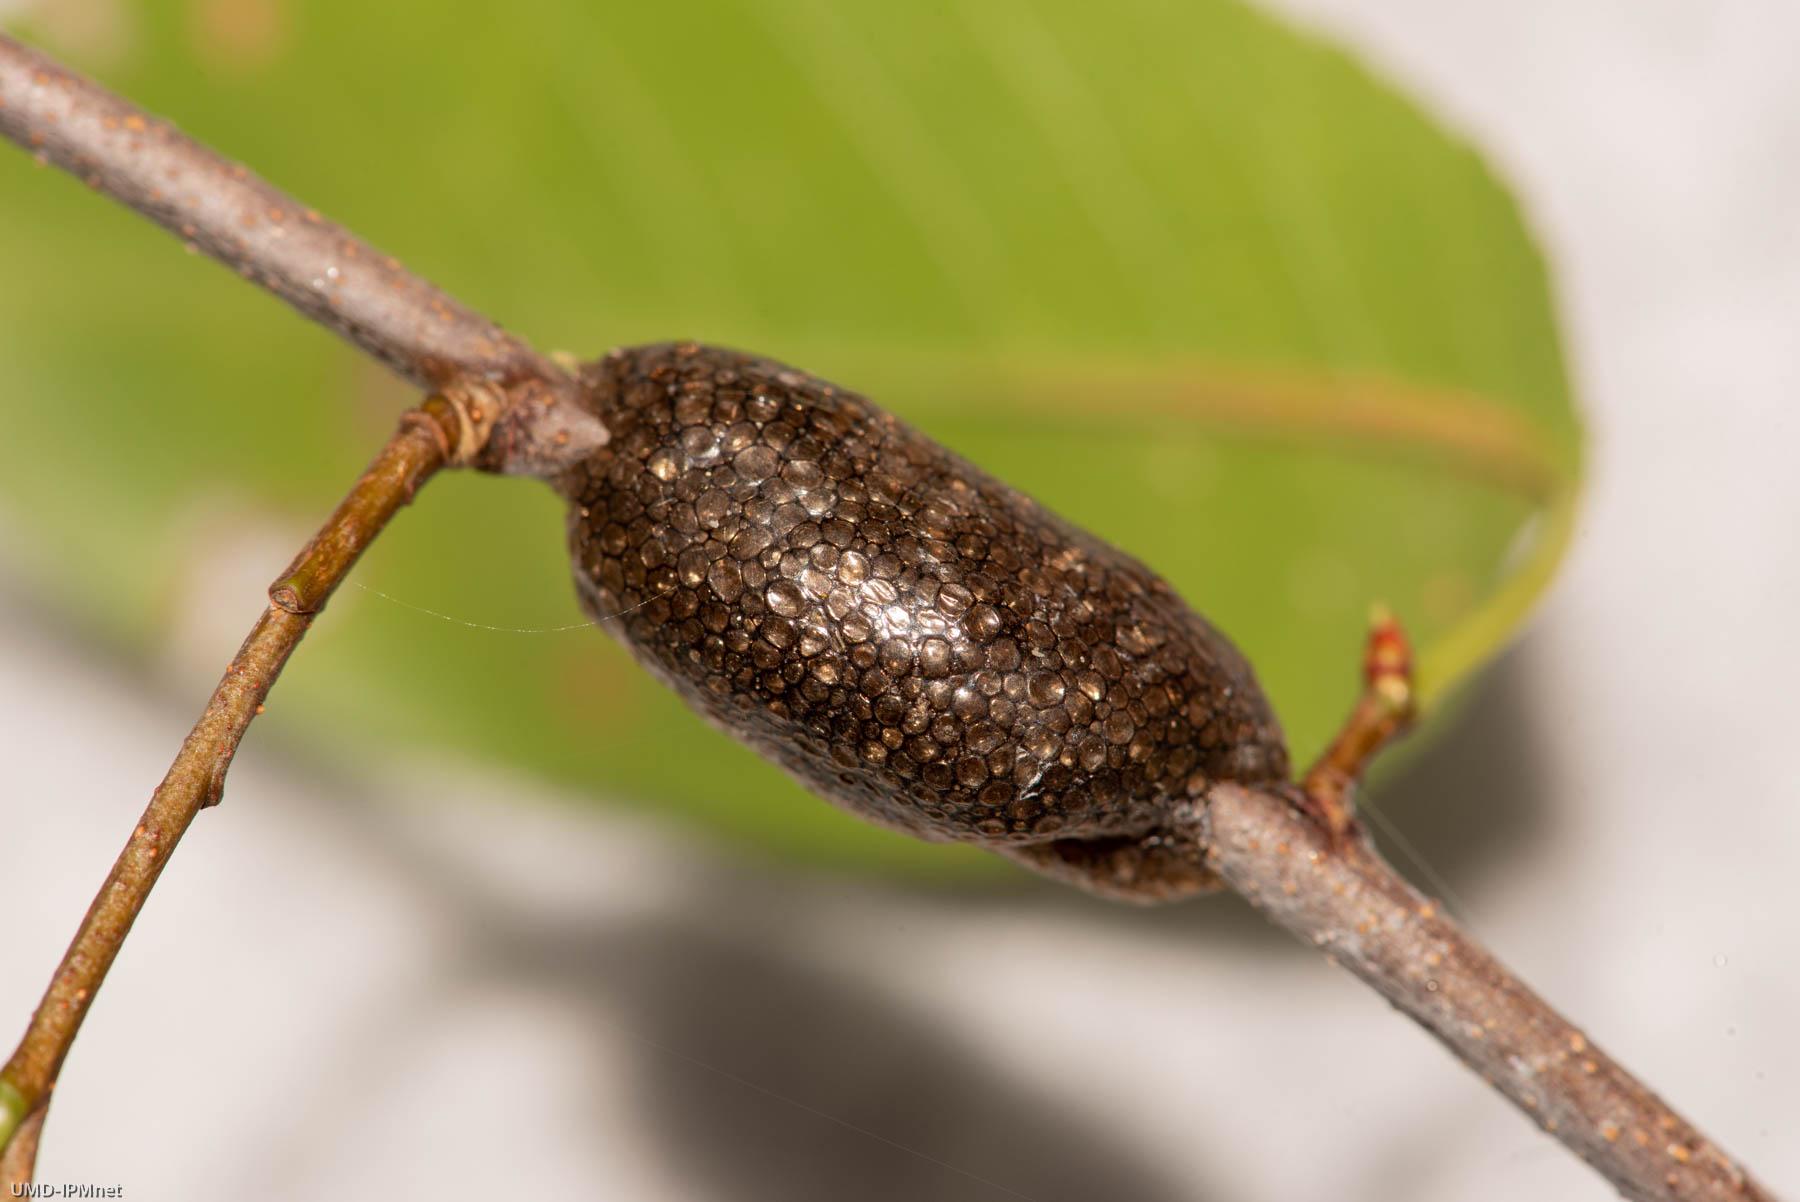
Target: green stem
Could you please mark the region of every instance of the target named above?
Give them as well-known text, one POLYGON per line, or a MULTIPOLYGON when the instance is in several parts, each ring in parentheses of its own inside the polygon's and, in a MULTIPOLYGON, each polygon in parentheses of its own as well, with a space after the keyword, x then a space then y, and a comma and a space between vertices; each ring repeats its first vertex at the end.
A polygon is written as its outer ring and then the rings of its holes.
POLYGON ((4 1073, 0 1073, 0 1149, 4 1149, 10 1141, 14 1132, 30 1111, 30 1105, 26 1097, 7 1077, 4 1073))

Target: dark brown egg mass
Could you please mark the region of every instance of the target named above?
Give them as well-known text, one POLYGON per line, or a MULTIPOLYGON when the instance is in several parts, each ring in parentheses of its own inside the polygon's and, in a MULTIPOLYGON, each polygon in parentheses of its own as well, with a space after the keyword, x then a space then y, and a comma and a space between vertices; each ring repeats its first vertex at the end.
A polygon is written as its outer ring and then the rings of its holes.
POLYGON ((963 460, 862 397, 767 359, 691 343, 619 350, 583 368, 582 383, 613 440, 564 480, 577 584, 584 607, 656 674, 716 725, 782 766, 812 791, 865 818, 925 839, 973 842, 1106 893, 1152 900, 1210 887, 1197 847, 1172 833, 1173 806, 1192 805, 1211 781, 1285 780, 1289 766, 1280 728, 1243 657, 1148 568, 963 460))

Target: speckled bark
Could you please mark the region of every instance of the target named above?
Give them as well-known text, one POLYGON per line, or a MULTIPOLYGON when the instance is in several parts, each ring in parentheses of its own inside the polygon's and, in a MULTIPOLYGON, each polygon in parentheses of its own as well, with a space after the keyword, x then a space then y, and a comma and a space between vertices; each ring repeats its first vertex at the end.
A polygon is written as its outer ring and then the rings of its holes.
POLYGON ((1416 892, 1360 838, 1333 848, 1320 828, 1302 815, 1291 792, 1220 785, 1211 791, 1199 819, 1209 864, 1220 877, 1272 920, 1358 977, 1446 1045, 1463 1062, 1631 1199, 1641 1202, 1715 1202, 1773 1199, 1746 1171, 1530 989, 1429 899, 1416 892))
POLYGON ((482 385, 505 411, 478 466, 518 474, 549 474, 604 441, 606 431, 572 400, 573 386, 566 372, 517 338, 307 206, 175 128, 4 34, 0 34, 0 135, 137 211, 425 388, 482 385))

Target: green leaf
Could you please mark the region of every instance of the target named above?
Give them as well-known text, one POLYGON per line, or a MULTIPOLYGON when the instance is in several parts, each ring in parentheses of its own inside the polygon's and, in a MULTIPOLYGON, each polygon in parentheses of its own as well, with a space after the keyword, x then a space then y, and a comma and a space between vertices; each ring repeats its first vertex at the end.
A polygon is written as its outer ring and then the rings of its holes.
MULTIPOLYGON (((1394 607, 1421 643, 1426 692, 1440 697, 1496 650, 1549 578, 1569 532, 1580 454, 1543 265, 1512 201, 1476 154, 1341 53, 1227 0, 970 0, 851 6, 824 0, 675 0, 650 6, 540 0, 447 13, 440 0, 319 1, 272 29, 210 28, 186 6, 151 4, 110 62, 59 49, 544 345, 590 355, 616 344, 683 336, 755 348, 862 391, 1160 570, 1249 653, 1305 761, 1350 703, 1369 604, 1394 607)), ((1 160, 0 504, 13 557, 106 637, 142 649, 165 640, 220 513, 276 518, 299 542, 371 453, 407 394, 349 351, 128 215, 12 154, 1 160)), ((277 691, 278 713, 354 750, 451 748, 536 772, 585 797, 638 800, 772 849, 846 867, 886 864, 932 874, 986 859, 910 843, 836 813, 689 715, 604 638, 577 625, 556 499, 535 483, 456 478, 438 481, 372 553, 277 691)))

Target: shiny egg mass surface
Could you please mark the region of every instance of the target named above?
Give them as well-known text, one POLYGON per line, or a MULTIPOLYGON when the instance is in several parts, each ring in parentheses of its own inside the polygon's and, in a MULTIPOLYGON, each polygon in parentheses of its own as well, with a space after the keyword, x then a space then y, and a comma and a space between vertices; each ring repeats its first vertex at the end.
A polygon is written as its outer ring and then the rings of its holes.
POLYGON ((1172 834, 1172 807, 1193 803, 1213 780, 1285 780, 1289 763, 1280 728, 1242 655, 1147 567, 965 461, 861 396, 764 358, 689 343, 618 350, 582 369, 582 386, 613 438, 560 483, 571 502, 570 539, 582 604, 655 674, 715 724, 784 768, 812 791, 869 820, 925 839, 973 842, 1103 892, 1154 900, 1210 887, 1198 850, 1172 834))

